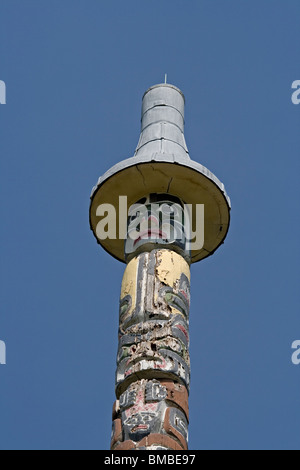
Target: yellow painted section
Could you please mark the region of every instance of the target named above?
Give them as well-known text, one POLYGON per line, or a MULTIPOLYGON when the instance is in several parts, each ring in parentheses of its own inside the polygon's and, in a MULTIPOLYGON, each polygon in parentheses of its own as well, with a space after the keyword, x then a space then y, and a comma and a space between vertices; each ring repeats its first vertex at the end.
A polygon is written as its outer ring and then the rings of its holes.
POLYGON ((134 258, 127 266, 123 277, 121 293, 122 291, 122 297, 126 297, 124 296, 129 295, 135 296, 136 294, 137 274, 138 262, 138 258, 134 258))
MULTIPOLYGON (((191 277, 190 268, 189 264, 185 260, 182 256, 173 251, 167 250, 160 250, 157 254, 157 263, 156 274, 157 278, 160 282, 173 288, 174 292, 177 292, 178 290, 180 279, 182 274, 185 274, 189 281, 191 277)), ((184 318, 180 310, 176 309, 174 306, 170 306, 173 315, 178 315, 178 314, 184 318)), ((156 304, 158 301, 158 294, 155 299, 156 304)))
POLYGON ((130 317, 131 313, 136 306, 137 287, 138 283, 137 281, 138 265, 138 256, 130 261, 125 270, 122 282, 121 293, 121 299, 125 298, 126 296, 130 295, 132 300, 132 306, 126 317, 130 317))
MULTIPOLYGON (((126 320, 130 318, 137 306, 137 298, 139 293, 145 307, 147 302, 146 296, 150 302, 147 308, 148 314, 150 308, 153 313, 161 313, 163 299, 161 296, 161 289, 165 286, 170 287, 175 294, 179 294, 180 280, 183 273, 190 282, 190 269, 189 265, 183 257, 171 250, 162 249, 156 251, 155 258, 155 262, 154 277, 151 281, 153 288, 149 291, 147 288, 150 274, 148 265, 150 253, 146 254, 148 260, 144 267, 142 276, 138 280, 139 264, 141 255, 131 260, 127 266, 123 278, 121 290, 121 301, 130 295, 131 301, 131 305, 126 312, 122 318, 122 323, 126 322, 126 320)), ((173 304, 168 306, 173 315, 179 315, 184 316, 180 310, 173 304)))
POLYGON ((159 250, 157 257, 157 264, 156 273, 159 281, 170 286, 175 289, 177 284, 179 282, 182 272, 190 280, 190 268, 188 264, 182 256, 173 251, 167 250, 159 250))

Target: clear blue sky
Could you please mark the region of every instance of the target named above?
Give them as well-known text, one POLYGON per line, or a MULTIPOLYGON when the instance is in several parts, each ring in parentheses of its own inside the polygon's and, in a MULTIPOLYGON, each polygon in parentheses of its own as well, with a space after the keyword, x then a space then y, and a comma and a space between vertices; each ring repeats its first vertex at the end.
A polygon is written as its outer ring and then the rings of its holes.
POLYGON ((300 107, 291 103, 291 82, 300 79, 299 53, 300 35, 300 0, 151 0, 110 0, 0 0, 0 79, 7 84, 7 105, 0 105, 0 257, 1 312, 0 337, 7 345, 7 366, 0 366, 0 449, 105 449, 109 448, 117 346, 118 300, 124 267, 99 248, 88 226, 89 193, 100 175, 120 160, 132 156, 139 138, 141 99, 146 88, 163 81, 166 72, 169 82, 181 88, 186 96, 186 138, 191 157, 205 165, 223 181, 232 200, 232 225, 225 245, 212 257, 192 267, 191 349, 192 371, 190 449, 300 449, 300 367, 291 363, 291 342, 300 339, 299 290, 299 207, 300 107))

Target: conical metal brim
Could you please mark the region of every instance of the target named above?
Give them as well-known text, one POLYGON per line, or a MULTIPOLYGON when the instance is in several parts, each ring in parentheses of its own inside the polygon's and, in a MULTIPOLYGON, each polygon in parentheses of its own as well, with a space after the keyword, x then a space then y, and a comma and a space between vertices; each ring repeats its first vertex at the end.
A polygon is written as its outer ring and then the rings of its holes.
MULTIPOLYGON (((110 170, 100 179, 91 196, 90 215, 90 222, 91 228, 99 244, 110 254, 119 260, 125 263, 124 248, 124 239, 113 239, 99 240, 96 233, 96 228, 101 218, 96 215, 98 207, 103 204, 111 204, 116 210, 117 235, 119 231, 119 196, 128 196, 128 207, 147 195, 151 193, 162 193, 177 196, 186 204, 192 204, 195 211, 196 204, 204 204, 204 245, 202 249, 192 251, 192 263, 197 262, 213 254, 218 247, 223 243, 228 231, 230 222, 230 200, 226 193, 224 186, 211 172, 201 165, 189 159, 177 159, 173 156, 158 155, 154 157, 141 159, 133 157, 118 164, 110 170)), ((196 230, 196 220, 193 216, 193 231, 196 230)))

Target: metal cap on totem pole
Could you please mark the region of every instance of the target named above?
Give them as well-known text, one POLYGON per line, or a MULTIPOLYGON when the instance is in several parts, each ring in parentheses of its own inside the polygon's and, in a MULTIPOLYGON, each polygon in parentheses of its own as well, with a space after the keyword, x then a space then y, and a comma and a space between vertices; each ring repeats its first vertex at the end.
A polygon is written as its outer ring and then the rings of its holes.
MULTIPOLYGON (((90 210, 90 222, 91 228, 99 244, 110 254, 119 260, 125 263, 124 240, 119 238, 102 240, 98 239, 96 231, 100 218, 97 214, 97 208, 103 204, 111 204, 118 212, 119 208, 119 196, 128 196, 128 207, 147 195, 153 193, 169 194, 194 207, 198 204, 203 204, 205 209, 204 222, 204 246, 200 249, 192 250, 190 262, 195 263, 213 254, 219 246, 223 243, 228 231, 230 222, 230 200, 223 185, 214 174, 200 164, 190 159, 184 136, 184 115, 185 99, 183 93, 175 86, 166 83, 153 86, 148 89, 144 95, 142 105, 142 124, 140 137, 134 156, 117 164, 101 177, 92 192, 90 210)), ((117 234, 119 229, 117 217, 117 234)), ((191 228, 195 231, 195 225, 191 228)))

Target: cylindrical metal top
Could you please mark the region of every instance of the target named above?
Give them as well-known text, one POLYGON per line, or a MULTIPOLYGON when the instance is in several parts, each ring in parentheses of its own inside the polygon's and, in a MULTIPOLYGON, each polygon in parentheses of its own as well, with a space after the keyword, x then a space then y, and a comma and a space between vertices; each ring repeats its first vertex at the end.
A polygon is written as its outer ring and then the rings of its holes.
MULTIPOLYGON (((98 235, 97 227, 101 219, 99 209, 108 203, 120 214, 125 214, 125 226, 127 218, 127 206, 124 210, 123 197, 127 198, 128 207, 145 197, 155 194, 160 195, 168 195, 167 200, 172 196, 191 206, 191 227, 194 234, 198 232, 199 226, 204 228, 204 244, 202 248, 195 246, 191 247, 191 262, 195 263, 213 254, 224 241, 228 232, 230 220, 230 199, 227 194, 224 186, 215 175, 202 165, 190 159, 184 136, 184 113, 185 101, 183 93, 176 87, 170 84, 160 84, 149 88, 144 95, 142 107, 142 130, 137 148, 134 156, 117 164, 101 177, 92 191, 90 213, 90 224, 99 244, 112 255, 125 263, 124 239, 122 235, 111 237, 98 235), (197 208, 203 204, 205 208, 203 224, 197 214, 197 208)), ((121 219, 117 218, 117 234, 123 234, 121 219)))
POLYGON ((159 120, 165 120, 178 126, 184 133, 184 115, 185 99, 183 93, 175 86, 167 84, 162 84, 151 87, 143 96, 142 111, 142 130, 150 124, 158 121, 159 120))
POLYGON ((189 158, 184 136, 184 115, 185 99, 183 93, 175 86, 168 84, 161 84, 149 88, 144 95, 142 106, 142 117, 141 136, 136 151, 136 156, 152 155, 156 153, 173 155, 181 153, 182 157, 189 158))

